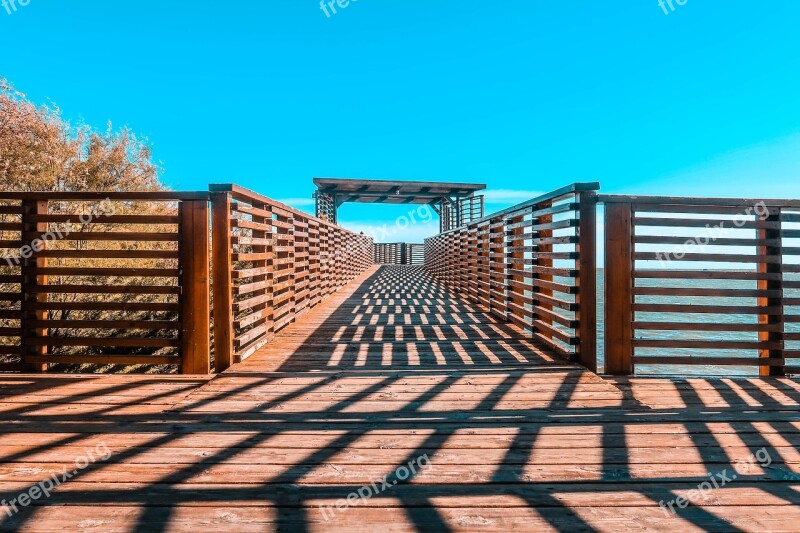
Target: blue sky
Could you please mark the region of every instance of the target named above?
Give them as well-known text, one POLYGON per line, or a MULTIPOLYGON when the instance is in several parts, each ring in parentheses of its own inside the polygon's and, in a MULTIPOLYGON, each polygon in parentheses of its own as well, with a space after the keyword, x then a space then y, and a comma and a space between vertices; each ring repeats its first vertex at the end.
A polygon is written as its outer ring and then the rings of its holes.
MULTIPOLYGON (((67 119, 103 127, 109 121, 148 137, 164 169, 164 180, 175 189, 204 189, 209 182, 235 182, 307 209, 314 176, 485 182, 490 185, 491 210, 573 181, 601 181, 605 192, 800 198, 800 37, 800 1, 689 0, 666 15, 656 0, 616 1, 468 0, 358 0, 328 19, 316 0, 206 1, 33 1, 9 15, 0 7, 0 73, 35 101, 58 103, 67 119)), ((362 227, 403 214, 398 209, 345 206, 341 218, 362 227)))

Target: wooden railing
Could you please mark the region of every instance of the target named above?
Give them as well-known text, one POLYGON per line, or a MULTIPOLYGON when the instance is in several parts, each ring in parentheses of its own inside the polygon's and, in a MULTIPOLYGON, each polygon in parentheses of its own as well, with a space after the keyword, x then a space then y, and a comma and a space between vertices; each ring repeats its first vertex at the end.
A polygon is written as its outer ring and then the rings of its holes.
POLYGON ((407 265, 424 265, 425 244, 396 243, 375 243, 373 249, 373 263, 378 264, 407 265))
MULTIPOLYGON (((208 266, 213 272, 213 322, 215 367, 220 371, 256 352, 278 332, 367 269, 372 263, 411 264, 419 263, 420 245, 383 244, 234 185, 217 185, 208 193, 0 193, 0 342, 0 370, 43 371, 51 364, 135 365, 148 364, 176 365, 186 374, 210 373, 211 300, 208 266), (209 226, 209 199, 212 203, 212 222, 209 226)), ((597 196, 598 184, 574 184, 428 239, 424 246, 424 266, 437 280, 525 330, 533 339, 593 370, 597 368, 596 329, 596 203, 605 203, 605 372, 631 375, 639 365, 673 365, 679 369, 694 365, 752 365, 765 377, 800 370, 800 201, 777 200, 597 196)))
POLYGON ((458 199, 454 203, 450 201, 444 201, 439 204, 440 226, 440 232, 444 232, 452 230, 476 220, 484 217, 484 210, 485 206, 484 195, 478 195, 458 199))
POLYGON ((452 289, 483 305, 493 313, 524 328, 536 339, 564 356, 577 361, 591 369, 596 369, 596 194, 599 183, 575 184, 491 215, 426 240, 425 266, 430 274, 452 289))
POLYGON ((265 344, 279 331, 367 269, 372 263, 372 239, 352 232, 235 185, 212 185, 214 321, 215 366, 218 372, 247 357, 265 344))
POLYGON ((66 363, 108 365, 155 364, 178 364, 184 373, 206 374, 209 366, 208 193, 145 192, 141 193, 7 193, 0 193, 0 285, 0 370, 45 370, 49 364, 66 363))
POLYGON ((599 200, 605 203, 606 292, 605 341, 606 372, 612 374, 632 374, 638 365, 677 365, 677 370, 694 365, 756 365, 762 377, 800 371, 800 366, 787 366, 787 362, 800 358, 800 316, 797 311, 800 304, 800 201, 775 200, 601 196, 599 200))

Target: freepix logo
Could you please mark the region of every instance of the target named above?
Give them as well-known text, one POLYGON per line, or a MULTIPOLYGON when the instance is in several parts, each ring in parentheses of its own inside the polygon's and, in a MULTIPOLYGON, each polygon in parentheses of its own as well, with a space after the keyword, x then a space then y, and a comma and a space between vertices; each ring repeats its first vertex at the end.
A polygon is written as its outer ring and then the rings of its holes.
POLYGON ((668 15, 676 10, 676 6, 683 6, 687 4, 688 0, 658 0, 658 5, 663 11, 665 15, 668 15))
POLYGON ((0 504, 8 516, 12 517, 38 500, 47 500, 59 486, 76 477, 84 470, 94 463, 105 461, 111 458, 112 453, 104 441, 92 449, 88 450, 74 460, 74 469, 67 465, 63 466, 61 471, 52 473, 50 477, 32 486, 27 490, 19 494, 16 498, 9 500, 3 499, 0 504))
POLYGON ((359 0, 321 0, 320 4, 320 8, 329 20, 333 15, 338 14, 337 8, 344 9, 348 7, 353 3, 359 0))
POLYGON ((30 4, 31 0, 0 0, 0 6, 5 10, 8 15, 12 15, 21 7, 26 7, 30 4))

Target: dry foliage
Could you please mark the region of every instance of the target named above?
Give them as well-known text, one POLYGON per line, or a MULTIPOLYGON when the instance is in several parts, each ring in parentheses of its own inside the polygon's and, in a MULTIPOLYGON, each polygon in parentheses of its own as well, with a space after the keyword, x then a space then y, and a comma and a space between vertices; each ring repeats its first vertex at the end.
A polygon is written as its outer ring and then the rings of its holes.
MULTIPOLYGON (((157 191, 166 189, 159 179, 159 168, 153 162, 149 146, 126 128, 115 133, 110 126, 102 133, 85 126, 73 127, 63 119, 57 107, 36 105, 0 78, 0 205, 20 205, 17 201, 2 201, 2 191, 80 192, 85 191, 157 191)), ((173 215, 177 213, 177 204, 164 202, 113 202, 102 207, 98 202, 73 202, 59 201, 50 203, 49 213, 75 216, 69 223, 50 224, 50 231, 69 229, 70 238, 48 243, 48 250, 176 250, 177 242, 97 241, 80 240, 81 233, 112 232, 178 232, 175 225, 142 225, 107 223, 101 215, 85 223, 77 219, 79 215, 95 212, 106 212, 110 206, 115 214, 173 215)), ((177 261, 170 259, 93 259, 74 257, 51 259, 48 266, 88 268, 177 268, 177 261)), ((50 278, 49 285, 135 286, 150 285, 161 286, 176 285, 176 278, 84 276, 59 276, 50 278)), ((52 293, 48 297, 50 302, 115 302, 120 303, 177 302, 176 295, 142 295, 133 290, 125 294, 52 293)), ((80 311, 62 309, 49 312, 49 320, 172 320, 176 317, 164 313, 121 311, 80 311)), ((87 329, 53 329, 48 333, 54 337, 105 337, 176 338, 176 330, 87 329)), ((66 346, 52 349, 51 353, 69 354, 120 355, 120 348, 66 346)), ((127 354, 164 354, 164 349, 144 348, 125 348, 127 354)), ((20 232, 0 231, 0 240, 11 242, 20 239, 20 232)), ((0 264, 0 275, 19 275, 19 268, 11 268, 3 260, 0 264)), ((1 293, 19 292, 20 285, 5 283, 0 288, 1 293)), ((12 346, 19 343, 19 337, 0 337, 0 345, 12 346)), ((0 222, 19 222, 19 215, 0 215, 0 222)), ((0 307, 19 310, 19 303, 0 301, 0 307)), ((19 328, 19 322, 5 320, 0 326, 4 328, 19 328)), ((10 255, 19 255, 19 250, 9 247, 2 251, 10 255)), ((86 371, 90 367, 72 365, 68 368, 86 371)))

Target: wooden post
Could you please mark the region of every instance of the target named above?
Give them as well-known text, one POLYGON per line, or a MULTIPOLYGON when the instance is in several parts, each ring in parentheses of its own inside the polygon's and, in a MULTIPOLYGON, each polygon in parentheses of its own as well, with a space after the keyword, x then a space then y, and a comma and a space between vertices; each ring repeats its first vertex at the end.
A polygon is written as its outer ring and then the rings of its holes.
MULTIPOLYGON (((759 241, 777 241, 777 245, 771 244, 758 247, 758 256, 763 257, 775 257, 779 260, 774 263, 758 263, 758 273, 768 274, 768 279, 758 281, 758 290, 778 291, 781 296, 757 298, 759 307, 780 308, 779 314, 759 314, 759 324, 772 326, 769 331, 759 331, 759 341, 774 344, 779 344, 780 348, 766 348, 758 351, 761 358, 770 362, 784 359, 785 340, 784 333, 784 319, 785 313, 784 304, 782 234, 780 227, 781 216, 779 208, 770 208, 770 214, 761 220, 769 224, 778 224, 779 228, 759 228, 757 232, 759 241)), ((760 365, 759 370, 760 377, 784 376, 784 365, 777 366, 769 365, 760 365)))
POLYGON ((210 295, 209 272, 209 209, 207 200, 182 201, 180 207, 181 255, 181 320, 182 326, 181 335, 182 374, 210 374, 210 295))
POLYGON ((597 314, 596 310, 597 282, 597 268, 596 255, 597 251, 596 220, 596 192, 581 192, 578 197, 579 203, 579 218, 577 250, 578 254, 578 292, 576 299, 578 306, 578 318, 579 322, 578 333, 579 343, 577 357, 579 363, 593 372, 597 372, 597 314))
POLYGON ((467 258, 468 268, 468 284, 469 290, 467 295, 468 299, 474 303, 478 302, 479 252, 479 244, 477 223, 467 227, 468 235, 468 254, 467 258))
POLYGON ((607 203, 605 207, 605 254, 606 258, 605 281, 605 373, 615 375, 628 375, 634 373, 632 340, 633 334, 633 276, 632 239, 633 235, 632 224, 632 207, 630 203, 607 203))
MULTIPOLYGON (((287 268, 288 281, 290 297, 287 304, 289 307, 289 318, 284 326, 289 324, 295 322, 297 314, 297 279, 296 270, 294 266, 296 261, 296 254, 297 250, 296 246, 297 220, 295 216, 285 219, 290 226, 287 230, 288 250, 286 257, 290 259, 287 268)), ((337 272, 341 277, 343 270, 343 265, 337 262, 337 272)), ((337 256, 341 251, 340 246, 336 246, 337 256)))
POLYGON ((234 354, 233 349, 233 304, 231 227, 231 198, 229 192, 212 193, 212 245, 213 299, 215 368, 217 372, 221 372, 229 368, 233 363, 234 354))
POLYGON ((505 217, 501 217, 490 220, 490 234, 496 234, 490 238, 489 251, 489 289, 490 311, 497 316, 505 320, 507 317, 507 292, 508 288, 506 271, 507 267, 505 259, 506 235, 506 230, 505 217), (496 298, 495 294, 501 296, 496 298))
MULTIPOLYGON (((518 325, 526 322, 525 317, 520 315, 519 308, 524 307, 525 292, 523 287, 526 283, 530 283, 523 274, 525 270, 525 254, 522 250, 525 243, 524 237, 526 230, 525 226, 519 227, 514 226, 525 223, 525 214, 521 213, 511 217, 506 221, 507 235, 507 271, 506 284, 508 288, 506 306, 508 320, 518 325), (517 251, 509 251, 514 248, 517 251)), ((533 324, 526 324, 528 328, 533 324)))
MULTIPOLYGON (((550 314, 554 313, 554 306, 547 301, 539 299, 535 295, 541 295, 547 298, 554 298, 554 290, 534 283, 536 279, 548 283, 554 283, 554 275, 545 273, 554 267, 554 260, 550 257, 541 255, 554 253, 554 244, 539 244, 534 246, 533 258, 536 266, 544 270, 535 273, 531 281, 532 285, 532 295, 534 299, 534 305, 542 308, 550 314)), ((538 314, 534 311, 532 331, 534 335, 538 334, 548 339, 552 342, 556 340, 550 332, 554 327, 554 320, 547 314, 538 314), (539 327, 535 324, 537 320, 545 325, 545 327, 539 327)), ((553 214, 544 214, 534 218, 533 225, 548 225, 554 222, 553 214)), ((553 239, 555 230, 550 229, 540 229, 533 232, 536 239, 553 239)), ((534 211, 549 209, 553 207, 553 200, 536 205, 534 211)))
POLYGON ((27 366, 32 372, 46 372, 48 368, 48 363, 28 363, 27 356, 46 356, 49 348, 44 344, 28 342, 33 339, 41 339, 48 337, 48 330, 43 328, 29 327, 28 323, 32 321, 43 321, 48 319, 48 311, 34 308, 35 304, 48 302, 48 295, 34 290, 38 286, 48 285, 48 276, 39 274, 38 269, 47 267, 47 259, 41 256, 40 252, 46 248, 46 240, 37 238, 48 232, 48 222, 31 221, 31 216, 48 214, 48 200, 22 200, 22 240, 23 244, 31 247, 31 256, 21 259, 21 272, 22 276, 21 293, 21 309, 22 313, 21 326, 22 333, 21 338, 22 353, 21 362, 27 366), (25 234, 32 234, 38 236, 31 239, 26 239, 25 234))

